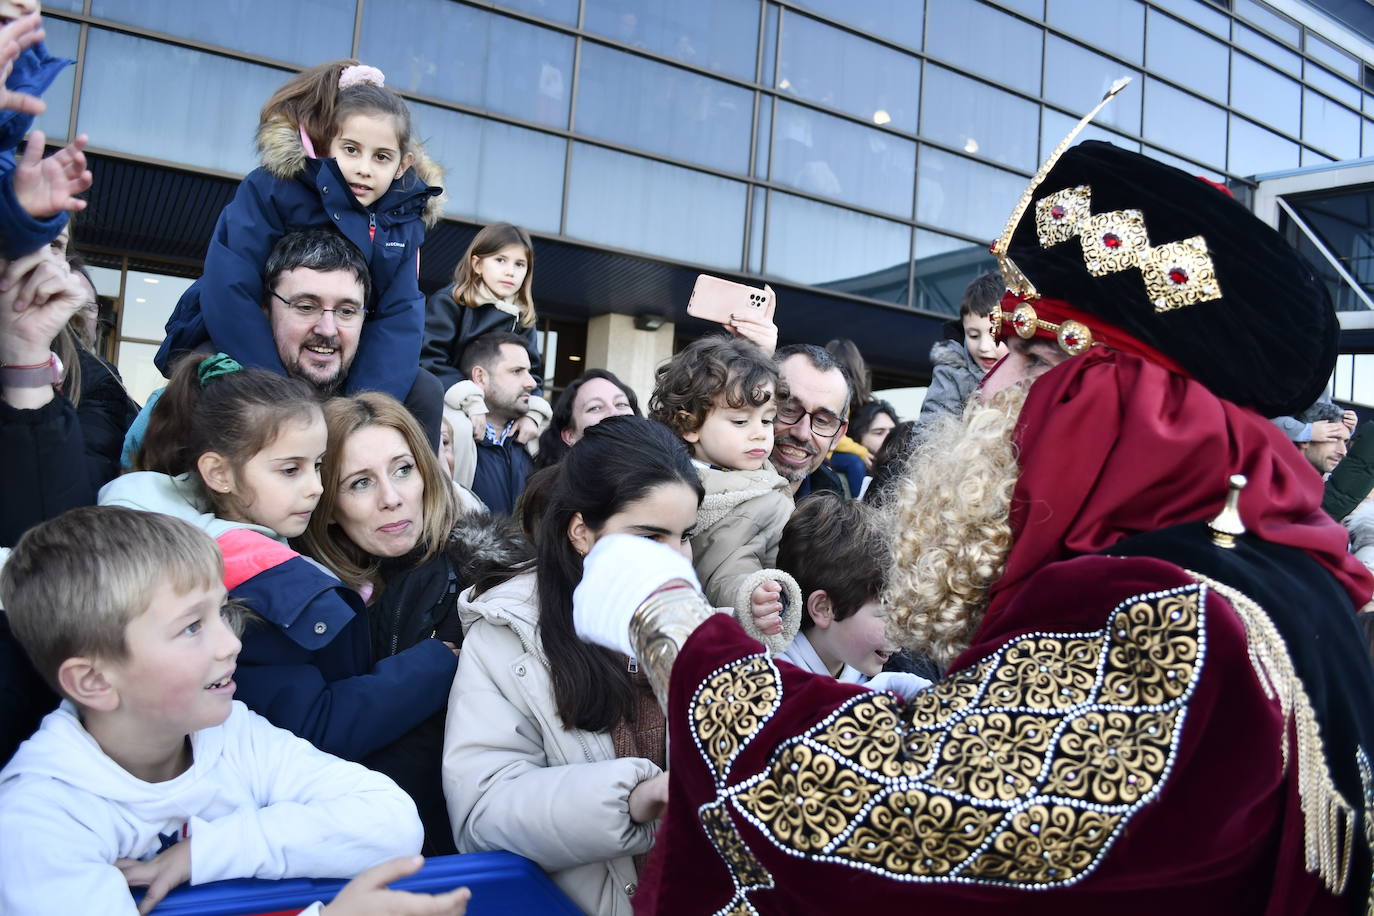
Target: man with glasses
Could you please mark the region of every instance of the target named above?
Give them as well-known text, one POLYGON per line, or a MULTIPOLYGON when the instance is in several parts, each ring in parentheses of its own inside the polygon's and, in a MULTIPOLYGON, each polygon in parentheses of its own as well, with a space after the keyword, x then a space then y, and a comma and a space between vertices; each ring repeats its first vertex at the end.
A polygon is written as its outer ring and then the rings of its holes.
POLYGON ((794 497, 799 500, 817 490, 833 490, 849 496, 841 477, 822 465, 834 444, 847 428, 847 408, 850 398, 850 383, 840 363, 823 348, 809 344, 795 344, 780 348, 776 355, 781 375, 791 396, 780 404, 774 423, 775 445, 769 458, 775 470, 791 484, 794 497))

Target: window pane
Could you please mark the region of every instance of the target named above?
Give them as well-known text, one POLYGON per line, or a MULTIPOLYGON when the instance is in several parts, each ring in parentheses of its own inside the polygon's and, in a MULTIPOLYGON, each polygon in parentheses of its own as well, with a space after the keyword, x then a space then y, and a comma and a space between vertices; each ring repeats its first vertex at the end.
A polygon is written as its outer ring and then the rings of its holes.
POLYGON ((449 159, 445 185, 449 196, 445 211, 460 218, 478 221, 509 221, 533 230, 554 233, 559 231, 566 140, 544 133, 426 105, 411 103, 420 133, 432 153, 449 159))
POLYGON ((1358 81, 1361 77, 1360 63, 1354 58, 1309 31, 1307 36, 1306 49, 1309 55, 1325 64, 1338 73, 1352 80, 1358 81))
POLYGON ((911 216, 915 166, 916 144, 890 133, 866 127, 787 102, 778 101, 772 180, 810 193, 834 198, 907 218, 911 216))
POLYGON ((138 37, 91 28, 88 36, 78 129, 96 138, 103 148, 239 173, 249 172, 258 164, 253 145, 261 105, 290 75, 282 71, 138 37), (177 130, 149 131, 149 124, 176 124, 177 130))
POLYGON ((1340 159, 1353 159, 1359 157, 1360 127, 1361 117, 1332 100, 1310 90, 1304 90, 1303 113, 1303 140, 1340 159))
POLYGON ((191 279, 131 270, 128 273, 119 331, 121 338, 137 338, 157 342, 164 338, 166 320, 175 307, 180 297, 193 284, 191 279))
POLYGON ((1019 11, 1038 20, 1044 18, 1044 4, 1045 0, 1001 0, 1002 5, 1019 11))
MULTIPOLYGON (((1043 110, 1041 121, 1041 139, 1039 160, 1046 158, 1076 124, 1078 119, 1047 108, 1043 110)), ((1137 140, 1097 126, 1095 123, 1089 123, 1077 137, 1075 143, 1087 140, 1100 140, 1128 150, 1139 152, 1142 144, 1137 140)))
POLYGON ((1306 148, 1301 149, 1301 165, 1305 168, 1310 166, 1314 166, 1332 163, 1336 161, 1330 157, 1306 148))
POLYGON ((1302 69, 1302 60, 1299 55, 1253 30, 1237 23, 1235 27, 1234 43, 1239 47, 1252 52, 1257 58, 1299 77, 1302 69))
POLYGON ((126 389, 133 400, 140 404, 145 403, 153 391, 165 387, 167 381, 153 363, 153 359, 158 349, 158 345, 120 341, 118 344, 117 365, 126 389))
POLYGON ((1228 47, 1170 17, 1151 10, 1149 19, 1146 66, 1157 74, 1174 80, 1224 103, 1226 99, 1228 76, 1228 47))
POLYGON ((789 12, 784 18, 778 90, 843 110, 879 124, 888 124, 905 131, 915 133, 919 82, 919 63, 916 58, 827 26, 808 17, 789 12))
POLYGON ((1038 164, 1036 143, 1039 105, 935 66, 928 65, 925 74, 921 127, 922 136, 1011 166, 1034 171, 1038 164))
POLYGON ((568 236, 625 249, 734 270, 740 267, 743 251, 745 184, 627 154, 578 143, 574 147, 566 223, 568 236))
POLYGON ((916 296, 913 304, 915 308, 957 317, 965 287, 976 277, 996 267, 995 259, 990 255, 986 245, 976 245, 965 240, 918 229, 916 235, 916 296))
POLYGON ((771 157, 772 127, 772 114, 775 101, 771 96, 761 95, 758 108, 759 115, 758 120, 757 135, 755 143, 755 159, 753 173, 756 177, 767 179, 769 174, 768 165, 771 157))
POLYGON ((908 226, 780 193, 770 192, 770 217, 765 270, 768 274, 797 282, 903 304, 907 302, 908 268, 910 257, 911 231, 908 226))
POLYGON ((1374 156, 1374 122, 1366 120, 1362 125, 1362 155, 1366 157, 1374 156))
MULTIPOLYGON (((81 12, 84 5, 84 0, 46 0, 43 4, 44 9, 49 11, 54 10, 63 10, 73 12, 81 12)), ((50 20, 44 19, 44 28, 48 28, 50 20)))
POLYGON ((673 57, 694 65, 749 80, 754 79, 759 17, 758 0, 696 0, 690 3, 646 3, 641 0, 586 0, 585 28, 632 45, 673 57))
MULTIPOLYGON (((797 0, 798 4, 839 21, 916 49, 921 48, 922 34, 923 0, 797 0)), ((944 4, 948 0, 937 0, 932 9, 944 4)))
POLYGON ((1325 92, 1355 108, 1360 107, 1362 94, 1359 88, 1340 78, 1319 66, 1309 62, 1305 62, 1304 67, 1305 80, 1312 86, 1325 92))
POLYGON ((1077 45, 1054 36, 1047 36, 1045 62, 1045 99, 1064 108, 1077 119, 1094 107, 1114 82, 1122 76, 1131 76, 1132 82, 1097 116, 1096 123, 1136 135, 1140 131, 1142 85, 1140 73, 1077 45))
POLYGON ((1209 4, 1206 0, 1155 0, 1156 5, 1179 15, 1182 19, 1190 24, 1208 31, 1224 39, 1229 38, 1230 28, 1230 17, 1209 4))
POLYGON ((1144 137, 1152 142, 1198 161, 1218 164, 1224 161, 1226 150, 1226 114, 1219 108, 1153 80, 1147 80, 1144 104, 1144 137))
POLYGON ((539 16, 554 21, 570 25, 576 25, 578 6, 578 0, 497 0, 497 5, 539 16))
POLYGON ((917 219, 933 226, 991 242, 1000 234, 1018 198, 1028 183, 1028 178, 988 166, 927 146, 922 146, 918 171, 917 219))
MULTIPOLYGON (((42 96, 46 106, 45 112, 35 118, 34 128, 44 132, 48 141, 63 140, 67 139, 76 68, 74 64, 65 68, 42 96)), ((44 42, 50 54, 54 56, 75 60, 78 56, 80 26, 76 23, 50 16, 43 19, 43 25, 46 35, 44 42)))
POLYGON ((1151 147, 1146 146, 1143 150, 1144 154, 1163 163, 1173 166, 1195 176, 1202 176, 1219 183, 1225 184, 1228 180, 1220 172, 1151 147))
POLYGON ((567 127, 574 39, 554 31, 447 0, 368 0, 365 5, 359 57, 387 71, 390 86, 553 126, 567 127), (461 46, 454 46, 454 35, 464 36, 461 46), (426 23, 422 30, 415 23, 426 23))
POLYGON ((716 79, 589 42, 583 42, 575 128, 577 132, 738 173, 747 173, 754 93, 716 79))
POLYGON ((1232 8, 1236 14, 1281 40, 1295 46, 1299 43, 1300 29, 1296 24, 1252 0, 1233 0, 1232 8))
POLYGON ((930 8, 927 50, 931 54, 993 79, 999 84, 1038 95, 1040 87, 1040 67, 1043 30, 975 0, 940 0, 930 8))
POLYGON ((1234 108, 1295 136, 1300 132, 1301 87, 1296 81, 1244 55, 1238 53, 1234 55, 1231 85, 1231 103, 1234 108))
POLYGON ((766 215, 765 210, 766 192, 761 188, 755 188, 753 195, 748 262, 748 271, 753 274, 758 275, 763 272, 763 246, 764 230, 766 215))
POLYGON ((1249 176, 1298 167, 1300 163, 1298 145, 1241 118, 1232 115, 1228 167, 1231 172, 1243 176, 1249 176))
POLYGON ((1119 0, 1111 5, 1109 12, 1104 10, 1101 0, 1048 0, 1047 22, 1108 52, 1139 64, 1142 56, 1142 39, 1144 32, 1144 7, 1136 0, 1119 0))
POLYGON ((182 0, 92 0, 90 15, 280 60, 309 65, 350 55, 353 38, 356 0, 298 0, 289 4, 274 0, 233 0, 229 2, 186 2, 182 0))

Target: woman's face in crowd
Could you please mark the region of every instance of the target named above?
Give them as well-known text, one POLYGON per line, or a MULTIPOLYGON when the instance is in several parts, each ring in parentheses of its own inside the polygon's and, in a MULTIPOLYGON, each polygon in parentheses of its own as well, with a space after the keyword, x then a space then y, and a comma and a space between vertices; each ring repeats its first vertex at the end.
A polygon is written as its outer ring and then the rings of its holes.
POLYGON ((870 455, 875 455, 885 442, 895 425, 895 419, 886 413, 879 413, 873 420, 868 429, 860 438, 859 444, 863 445, 868 451, 870 455))
POLYGON ((424 521, 423 508, 424 483, 412 452, 400 432, 390 427, 373 425, 361 428, 346 439, 338 457, 342 471, 332 520, 355 545, 374 557, 399 557, 413 549, 420 537, 424 521))
POLYGON ((569 537, 575 549, 583 555, 589 552, 597 540, 609 534, 629 534, 658 542, 675 550, 690 560, 692 556, 690 538, 695 532, 698 500, 696 491, 686 483, 675 481, 658 485, 640 498, 624 506, 620 511, 609 517, 599 531, 592 531, 584 522, 580 513, 575 515, 569 527, 569 537))
POLYGON ((602 378, 593 378, 582 384, 574 397, 571 425, 561 433, 565 443, 571 446, 580 440, 586 429, 597 424, 608 416, 629 415, 633 413, 628 396, 614 383, 602 378))

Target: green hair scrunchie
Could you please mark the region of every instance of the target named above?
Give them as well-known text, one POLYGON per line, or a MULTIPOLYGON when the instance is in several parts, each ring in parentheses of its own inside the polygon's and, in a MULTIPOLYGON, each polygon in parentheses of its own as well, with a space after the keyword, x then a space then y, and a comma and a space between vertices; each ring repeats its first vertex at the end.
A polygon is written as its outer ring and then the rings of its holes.
POLYGON ((219 352, 201 362, 197 370, 199 384, 202 390, 212 381, 217 378, 242 370, 243 366, 223 352, 219 352))

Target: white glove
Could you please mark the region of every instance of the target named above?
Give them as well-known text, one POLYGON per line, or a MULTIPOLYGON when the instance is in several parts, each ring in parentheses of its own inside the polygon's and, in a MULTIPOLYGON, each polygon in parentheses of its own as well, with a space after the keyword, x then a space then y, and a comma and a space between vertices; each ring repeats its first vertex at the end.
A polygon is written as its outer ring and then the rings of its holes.
POLYGON ((880 672, 862 685, 876 691, 888 691, 901 696, 904 700, 908 700, 927 687, 931 686, 931 681, 909 672, 880 672))
POLYGON ((634 535, 616 534, 599 538, 583 562, 583 576, 573 595, 574 624, 578 637, 629 656, 635 654, 630 638, 629 625, 633 613, 649 595, 671 581, 684 580, 699 591, 701 587, 691 563, 682 555, 661 544, 634 535))

